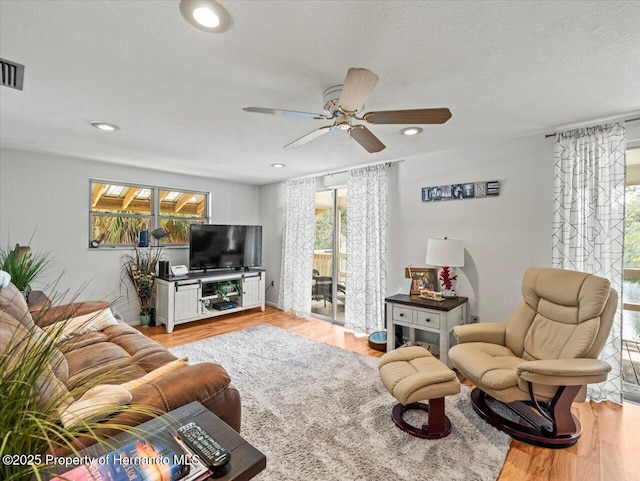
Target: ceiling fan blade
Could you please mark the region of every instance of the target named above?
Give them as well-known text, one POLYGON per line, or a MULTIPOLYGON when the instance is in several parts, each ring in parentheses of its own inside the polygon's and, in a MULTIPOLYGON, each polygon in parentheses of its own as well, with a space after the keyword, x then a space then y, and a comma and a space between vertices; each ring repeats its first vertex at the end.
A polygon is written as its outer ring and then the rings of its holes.
POLYGON ((304 118, 323 119, 327 118, 324 115, 306 112, 302 112, 286 110, 269 108, 253 107, 246 107, 242 110, 249 112, 261 113, 277 115, 291 117, 304 118))
POLYGON ((386 148, 386 147, 369 129, 362 125, 358 125, 352 127, 349 132, 352 138, 355 140, 370 153, 378 152, 386 148))
POLYGON ((293 148, 307 143, 331 131, 334 127, 332 125, 328 126, 325 126, 315 130, 303 136, 284 146, 283 148, 293 148))
POLYGON ((342 92, 339 101, 339 106, 345 111, 354 112, 360 110, 367 99, 372 92, 379 81, 379 77, 368 69, 360 68, 350 68, 347 74, 342 88, 342 92))
POLYGON ((373 112, 366 113, 363 117, 367 122, 375 124, 440 124, 444 123, 450 119, 452 115, 448 108, 436 108, 432 109, 401 110, 373 112))

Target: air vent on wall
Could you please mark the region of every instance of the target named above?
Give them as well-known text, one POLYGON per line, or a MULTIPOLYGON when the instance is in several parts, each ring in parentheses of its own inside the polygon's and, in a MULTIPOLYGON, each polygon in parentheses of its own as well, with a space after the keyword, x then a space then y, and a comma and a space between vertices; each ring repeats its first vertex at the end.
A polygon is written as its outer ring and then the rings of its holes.
POLYGON ((22 90, 23 88, 24 66, 20 64, 0 58, 0 65, 1 85, 15 89, 22 90))

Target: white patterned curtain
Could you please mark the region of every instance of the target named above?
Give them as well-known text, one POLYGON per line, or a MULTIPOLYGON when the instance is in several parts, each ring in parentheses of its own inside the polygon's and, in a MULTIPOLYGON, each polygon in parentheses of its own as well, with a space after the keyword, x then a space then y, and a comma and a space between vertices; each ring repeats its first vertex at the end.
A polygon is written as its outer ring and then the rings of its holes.
POLYGON ((313 254, 315 230, 315 200, 316 182, 314 178, 287 181, 284 184, 284 219, 282 249, 281 274, 279 293, 279 308, 285 311, 292 311, 298 316, 307 318, 311 317, 311 305, 313 254))
POLYGON ((386 165, 380 164, 349 171, 347 186, 347 260, 345 314, 345 327, 357 333, 369 333, 381 330, 384 326, 384 301, 386 289, 386 262, 387 184, 386 165))
POLYGON ((619 303, 612 329, 599 358, 613 367, 606 382, 589 386, 588 395, 591 400, 606 400, 622 403, 621 355, 622 351, 622 308, 625 172, 625 127, 618 123, 580 129, 557 134, 555 146, 555 171, 552 263, 554 267, 575 270, 594 274, 609 279, 612 286, 619 294, 619 303))

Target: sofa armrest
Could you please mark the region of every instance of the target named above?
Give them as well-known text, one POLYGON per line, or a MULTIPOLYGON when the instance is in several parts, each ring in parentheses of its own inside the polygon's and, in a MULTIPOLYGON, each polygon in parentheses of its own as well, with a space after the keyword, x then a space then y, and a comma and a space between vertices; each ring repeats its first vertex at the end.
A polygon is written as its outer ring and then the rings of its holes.
POLYGON ((164 412, 170 411, 194 401, 199 402, 233 428, 239 431, 240 427, 241 405, 239 393, 230 383, 230 378, 226 370, 221 365, 211 362, 202 362, 171 371, 154 379, 149 383, 136 387, 131 390, 133 397, 132 404, 146 405, 158 408, 164 412))
MULTIPOLYGON (((115 436, 123 431, 124 426, 137 426, 159 415, 181 407, 193 401, 197 401, 237 431, 240 432, 241 412, 241 401, 238 391, 230 382, 229 375, 222 366, 211 362, 204 362, 186 366, 161 376, 148 383, 144 383, 131 389, 132 400, 130 409, 125 409, 104 422, 100 428, 94 429, 93 433, 102 439, 115 436)), ((82 449, 96 443, 95 437, 80 435, 71 442, 74 449, 82 449)), ((70 453, 70 448, 58 448, 52 450, 55 455, 63 456, 70 453)))
POLYGON ((595 359, 589 359, 580 358, 576 359, 562 359, 529 361, 522 364, 517 368, 517 373, 523 380, 534 383, 555 386, 571 386, 591 384, 606 381, 608 372, 611 370, 611 366, 605 362, 595 359))
MULTIPOLYGON (((221 365, 210 362, 204 362, 191 365, 186 365, 179 369, 168 372, 150 382, 154 387, 161 398, 163 403, 163 410, 170 411, 194 401, 198 401, 204 404, 207 400, 220 394, 230 385, 230 378, 227 372, 221 365)), ((132 390, 134 397, 134 402, 136 402, 137 387, 132 390)))
POLYGON ((60 321, 65 321, 72 317, 88 314, 101 310, 110 306, 109 302, 103 301, 85 301, 45 308, 32 314, 35 324, 42 328, 60 321))
POLYGON ((492 344, 505 345, 506 323, 498 322, 490 322, 488 323, 483 323, 460 325, 454 327, 454 332, 456 336, 458 343, 479 342, 483 342, 492 344))

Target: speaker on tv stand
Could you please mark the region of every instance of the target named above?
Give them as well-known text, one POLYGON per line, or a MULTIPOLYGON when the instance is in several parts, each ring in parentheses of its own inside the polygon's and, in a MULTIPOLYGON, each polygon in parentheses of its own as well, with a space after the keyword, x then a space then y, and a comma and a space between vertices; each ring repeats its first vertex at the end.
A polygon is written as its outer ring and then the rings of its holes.
POLYGON ((167 279, 169 277, 170 273, 170 265, 169 261, 164 261, 160 260, 158 266, 159 264, 159 271, 158 276, 163 279, 167 279))

